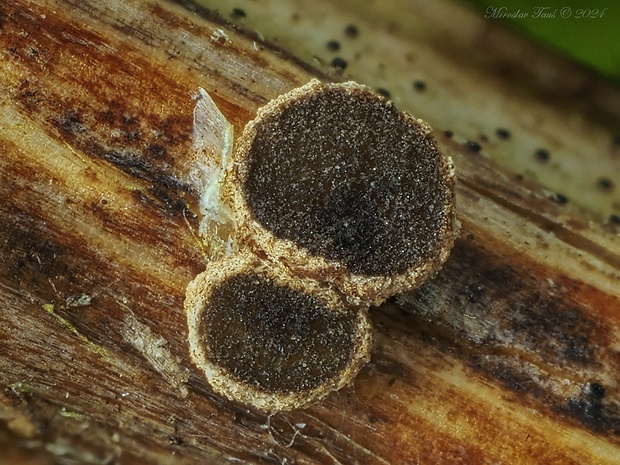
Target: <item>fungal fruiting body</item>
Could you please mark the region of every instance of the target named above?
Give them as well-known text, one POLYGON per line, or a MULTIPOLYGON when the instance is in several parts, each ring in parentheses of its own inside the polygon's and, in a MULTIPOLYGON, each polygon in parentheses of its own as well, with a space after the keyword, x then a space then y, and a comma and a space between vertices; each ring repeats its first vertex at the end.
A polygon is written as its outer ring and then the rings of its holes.
POLYGON ((224 193, 239 229, 240 241, 275 260, 286 263, 295 274, 320 277, 336 287, 354 304, 379 304, 388 297, 417 286, 435 272, 447 258, 455 237, 454 186, 454 170, 451 160, 439 151, 427 124, 403 112, 366 87, 355 83, 324 84, 315 80, 268 103, 247 126, 235 146, 233 167, 226 177, 224 193))
MULTIPOLYGON (((299 407, 349 383, 369 357, 372 338, 367 309, 393 295, 418 286, 440 268, 448 256, 458 230, 454 207, 454 170, 451 160, 439 151, 427 124, 399 110, 376 93, 356 83, 324 84, 315 80, 278 98, 259 110, 255 119, 248 124, 232 150, 225 137, 205 136, 219 159, 202 184, 205 221, 234 232, 238 252, 222 254, 188 286, 185 306, 188 318, 190 354, 216 392, 269 413, 299 407)), ((221 117, 212 100, 199 102, 195 115, 221 117)), ((217 126, 227 130, 221 119, 217 126)))
POLYGON ((291 276, 286 268, 263 261, 248 252, 242 252, 201 273, 188 287, 187 304, 190 350, 193 359, 199 361, 207 379, 214 389, 230 398, 268 412, 291 409, 320 398, 348 383, 369 358, 371 343, 371 331, 366 312, 355 311, 344 304, 340 296, 333 290, 321 287, 314 281, 291 276))

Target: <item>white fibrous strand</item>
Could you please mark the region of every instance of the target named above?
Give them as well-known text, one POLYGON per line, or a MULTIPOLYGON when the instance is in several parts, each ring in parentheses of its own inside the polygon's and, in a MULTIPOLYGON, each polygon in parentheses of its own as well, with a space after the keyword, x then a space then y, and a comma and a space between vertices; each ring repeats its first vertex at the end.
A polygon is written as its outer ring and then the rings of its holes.
POLYGON ((230 168, 234 129, 232 125, 224 116, 208 93, 204 89, 199 88, 193 115, 193 146, 196 156, 196 164, 189 174, 192 183, 200 193, 199 206, 202 217, 199 228, 199 234, 205 240, 210 258, 216 258, 233 253, 236 249, 234 238, 235 226, 228 207, 221 201, 221 187, 226 173, 230 168))

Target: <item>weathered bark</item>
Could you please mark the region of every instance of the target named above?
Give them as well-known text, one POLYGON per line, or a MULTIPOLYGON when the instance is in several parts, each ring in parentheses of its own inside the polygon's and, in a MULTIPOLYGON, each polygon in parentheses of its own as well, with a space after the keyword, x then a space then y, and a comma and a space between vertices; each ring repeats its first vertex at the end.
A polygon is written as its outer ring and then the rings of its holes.
MULTIPOLYGON (((324 18, 336 38, 353 16, 361 35, 340 53, 368 52, 346 70, 358 81, 389 88, 398 104, 434 125, 441 148, 454 158, 458 176, 457 201, 463 232, 446 266, 432 282, 371 312, 376 329, 374 356, 351 386, 306 409, 267 417, 216 396, 189 361, 183 300, 186 284, 207 265, 196 236, 196 197, 190 183, 193 94, 201 86, 209 91, 238 132, 264 102, 315 77, 341 80, 342 74, 311 60, 308 51, 332 38, 319 36, 314 27, 280 24, 281 50, 245 30, 268 31, 269 2, 254 26, 249 15, 237 29, 209 11, 186 1, 7 0, 0 5, 0 250, 0 418, 4 418, 0 439, 8 463, 21 460, 14 447, 36 450, 40 463, 224 463, 238 461, 250 463, 617 463, 620 452, 620 253, 617 219, 618 195, 603 180, 620 179, 619 150, 611 131, 620 122, 620 92, 583 70, 462 9, 439 2, 399 3, 369 13, 312 1, 297 7, 300 19, 324 18), (552 152, 548 164, 533 162, 538 147, 552 152), (508 142, 495 135, 498 126, 512 131, 508 142), (425 80, 426 91, 414 90, 412 80, 425 80), (482 152, 462 143, 477 140, 482 152), (537 177, 526 170, 539 165, 537 177), (450 27, 455 16, 463 27, 450 27), (315 39, 298 44, 304 34, 315 39), (451 129, 453 138, 438 129, 451 129)), ((329 63, 331 55, 321 49, 319 60, 329 63)))

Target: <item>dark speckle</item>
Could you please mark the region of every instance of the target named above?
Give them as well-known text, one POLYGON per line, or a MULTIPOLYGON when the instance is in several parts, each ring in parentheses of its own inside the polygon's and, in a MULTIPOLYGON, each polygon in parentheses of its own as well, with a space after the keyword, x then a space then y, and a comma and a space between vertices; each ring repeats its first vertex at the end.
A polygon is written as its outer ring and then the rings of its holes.
POLYGON ((556 193, 552 198, 558 203, 563 205, 567 203, 568 202, 568 198, 564 195, 560 193, 556 193))
POLYGON ((615 214, 611 214, 609 218, 610 223, 616 225, 620 225, 620 215, 615 214))
POLYGON ((246 18, 246 13, 243 9, 237 8, 233 8, 232 13, 232 17, 236 19, 246 18))
POLYGON ((484 291, 484 287, 480 285, 472 284, 468 284, 464 286, 463 295, 469 303, 474 304, 478 303, 481 299, 483 295, 484 291))
POLYGON ((60 119, 60 123, 62 128, 68 133, 72 134, 81 133, 87 130, 82 122, 80 116, 74 111, 70 111, 64 115, 60 119))
POLYGON ((506 129, 502 128, 498 128, 496 131, 496 134, 498 138, 504 140, 508 140, 511 136, 510 132, 506 129))
POLYGON ((121 116, 121 123, 124 125, 133 125, 137 123, 137 119, 135 116, 131 115, 124 114, 122 115, 121 116))
POLYGON ((583 391, 585 396, 592 399, 601 399, 605 397, 606 391, 603 385, 597 382, 592 382, 594 383, 589 383, 585 385, 583 391))
POLYGON ((343 59, 340 57, 335 57, 332 61, 332 66, 338 69, 342 69, 343 70, 347 68, 347 62, 343 59))
POLYGON ((603 177, 598 180, 598 186, 601 190, 606 191, 611 191, 614 187, 614 183, 608 178, 603 177))
POLYGON ((350 25, 345 28, 345 35, 350 38, 355 38, 359 35, 359 31, 356 25, 350 25))
POLYGON ((613 145, 616 147, 620 147, 620 134, 618 134, 614 137, 613 141, 613 145))
POLYGON ((173 445, 182 445, 184 444, 184 440, 180 437, 177 435, 170 435, 169 438, 170 444, 173 445))
POLYGON ((386 98, 390 98, 391 96, 391 94, 387 89, 383 88, 377 88, 377 91, 378 93, 386 98))
POLYGON ((419 92, 424 92, 427 88, 426 84, 424 81, 420 80, 416 80, 413 84, 415 90, 419 92))
POLYGON ((165 158, 167 154, 167 150, 166 149, 163 145, 157 144, 152 144, 147 147, 147 152, 149 156, 155 159, 161 159, 165 158))
POLYGON ((339 50, 340 50, 340 44, 339 42, 335 40, 332 40, 328 42, 327 45, 328 50, 335 52, 339 50))
POLYGON ((445 136, 449 138, 452 138, 454 134, 452 130, 445 130, 444 133, 445 136))
POLYGON ((463 145, 469 150, 477 153, 481 151, 482 147, 477 142, 473 141, 468 141, 463 145))
POLYGON ((544 163, 548 161, 550 161, 549 160, 551 156, 549 151, 545 149, 541 148, 535 151, 535 156, 537 160, 544 163))
POLYGON ((599 383, 595 382, 585 384, 580 395, 570 399, 565 407, 568 413, 591 430, 595 432, 611 432, 616 435, 620 435, 620 429, 617 415, 608 409, 603 402, 605 395, 605 388, 599 383))

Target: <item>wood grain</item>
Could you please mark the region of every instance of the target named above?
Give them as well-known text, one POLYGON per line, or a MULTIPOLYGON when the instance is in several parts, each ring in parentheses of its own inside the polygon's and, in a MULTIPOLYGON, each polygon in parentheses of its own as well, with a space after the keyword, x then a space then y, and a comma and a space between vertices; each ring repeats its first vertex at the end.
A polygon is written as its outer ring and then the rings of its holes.
MULTIPOLYGON (((346 78, 327 64, 313 63, 284 39, 278 48, 261 39, 257 28, 234 26, 212 11, 191 2, 6 0, 0 7, 0 303, 0 403, 2 462, 19 463, 17 450, 34 450, 33 463, 399 463, 616 464, 620 453, 620 247, 612 200, 599 210, 584 183, 566 186, 567 205, 556 193, 554 176, 522 176, 519 162, 505 162, 513 152, 532 154, 537 146, 553 147, 552 156, 566 159, 573 180, 585 164, 591 173, 617 173, 619 149, 612 144, 620 92, 587 72, 493 25, 484 24, 486 37, 500 37, 486 50, 467 28, 457 45, 434 34, 378 27, 373 40, 423 52, 414 56, 429 78, 460 68, 455 77, 427 81, 435 88, 415 113, 433 123, 441 148, 454 158, 458 176, 457 201, 463 232, 448 263, 432 282, 371 312, 377 335, 372 359, 351 386, 306 409, 268 417, 217 397, 189 361, 182 303, 187 283, 207 265, 197 238, 197 194, 190 183, 193 96, 200 85, 208 90, 238 133, 262 103, 317 76, 325 80, 346 78), (504 145, 493 134, 500 115, 516 136, 504 145), (483 102, 495 110, 474 115, 461 109, 483 102), (538 79, 543 66, 557 74, 551 82, 538 79), (587 84, 591 90, 575 102, 574 91, 587 84), (576 155, 590 149, 597 157, 583 161, 576 155), (465 140, 479 141, 482 151, 472 150, 465 140), (444 91, 459 111, 441 100, 444 91), (496 73, 502 67, 520 72, 496 73), (453 129, 451 138, 438 129, 453 129)), ((353 16, 362 33, 372 30, 372 17, 349 11, 345 2, 333 11, 346 25, 353 16)), ((417 16, 442 25, 442 13, 420 1, 417 16)), ((402 89, 391 92, 406 109, 418 98, 402 89)), ((360 82, 373 61, 349 70, 360 82)), ((379 17, 401 21, 391 9, 379 17)))

